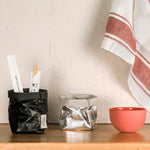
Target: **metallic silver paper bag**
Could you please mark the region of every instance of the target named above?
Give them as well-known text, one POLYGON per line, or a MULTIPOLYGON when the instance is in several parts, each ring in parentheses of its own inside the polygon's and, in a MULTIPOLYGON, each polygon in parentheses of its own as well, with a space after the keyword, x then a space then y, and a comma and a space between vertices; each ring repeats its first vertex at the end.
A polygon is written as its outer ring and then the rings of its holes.
POLYGON ((62 97, 61 95, 60 99, 63 100, 64 100, 65 98, 66 102, 68 101, 68 103, 66 103, 66 107, 65 105, 61 107, 60 117, 59 118, 59 122, 62 128, 62 129, 67 130, 89 130, 93 129, 94 123, 95 125, 97 115, 97 111, 96 106, 89 106, 90 104, 89 100, 97 97, 93 95, 90 95, 76 94, 74 95, 64 96, 62 97), (69 103, 69 101, 70 101, 72 102, 69 103))

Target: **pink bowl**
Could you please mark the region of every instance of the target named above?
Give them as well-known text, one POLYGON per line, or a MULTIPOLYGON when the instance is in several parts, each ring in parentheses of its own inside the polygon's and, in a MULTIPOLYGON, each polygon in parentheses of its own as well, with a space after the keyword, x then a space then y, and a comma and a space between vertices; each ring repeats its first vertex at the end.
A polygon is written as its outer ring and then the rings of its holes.
POLYGON ((110 119, 112 123, 112 124, 118 131, 123 132, 135 132, 139 130, 143 125, 145 121, 146 117, 146 112, 147 112, 145 108, 131 107, 117 107, 115 108, 111 108, 109 109, 110 119))

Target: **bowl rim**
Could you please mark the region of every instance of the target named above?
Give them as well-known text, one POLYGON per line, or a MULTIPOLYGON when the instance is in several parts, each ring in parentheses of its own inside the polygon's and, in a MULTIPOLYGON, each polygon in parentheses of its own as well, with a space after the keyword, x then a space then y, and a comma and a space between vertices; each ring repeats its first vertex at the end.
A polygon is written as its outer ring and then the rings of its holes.
POLYGON ((142 110, 146 111, 146 109, 141 107, 113 107, 108 109, 111 111, 144 111, 142 110))

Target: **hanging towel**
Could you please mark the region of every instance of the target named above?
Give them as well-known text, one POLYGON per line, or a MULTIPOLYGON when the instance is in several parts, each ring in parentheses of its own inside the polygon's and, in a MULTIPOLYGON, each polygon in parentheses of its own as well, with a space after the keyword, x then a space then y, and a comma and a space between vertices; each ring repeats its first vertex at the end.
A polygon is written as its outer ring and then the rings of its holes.
POLYGON ((131 64, 131 68, 128 79, 128 85, 130 89, 132 94, 135 98, 139 104, 140 104, 144 107, 149 111, 150 111, 150 4, 149 0, 113 0, 113 2, 111 10, 109 14, 106 30, 103 41, 101 47, 102 48, 111 52, 117 55, 126 61, 126 62, 131 64))

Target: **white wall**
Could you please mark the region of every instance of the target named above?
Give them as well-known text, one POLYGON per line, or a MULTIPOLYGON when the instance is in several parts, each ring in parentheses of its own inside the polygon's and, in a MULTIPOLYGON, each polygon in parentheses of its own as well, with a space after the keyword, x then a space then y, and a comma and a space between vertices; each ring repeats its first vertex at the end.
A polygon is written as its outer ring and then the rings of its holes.
MULTIPOLYGON (((123 106, 139 106, 132 96, 127 85, 127 79, 129 68, 130 66, 122 60, 116 56, 99 48, 102 41, 108 14, 112 0, 12 0, 0 0, 0 48, 1 52, 0 57, 0 67, 1 71, 0 80, 0 122, 3 123, 8 122, 8 105, 7 90, 12 88, 6 57, 9 54, 16 54, 17 62, 24 87, 29 87, 29 83, 30 73, 34 64, 39 64, 41 70, 42 70, 41 87, 49 90, 49 122, 57 122, 58 112, 59 95, 70 93, 89 93, 97 95, 99 98, 98 113, 98 122, 102 123, 109 122, 109 115, 108 110, 110 107, 123 106)), ((149 115, 146 122, 150 122, 149 115)))

